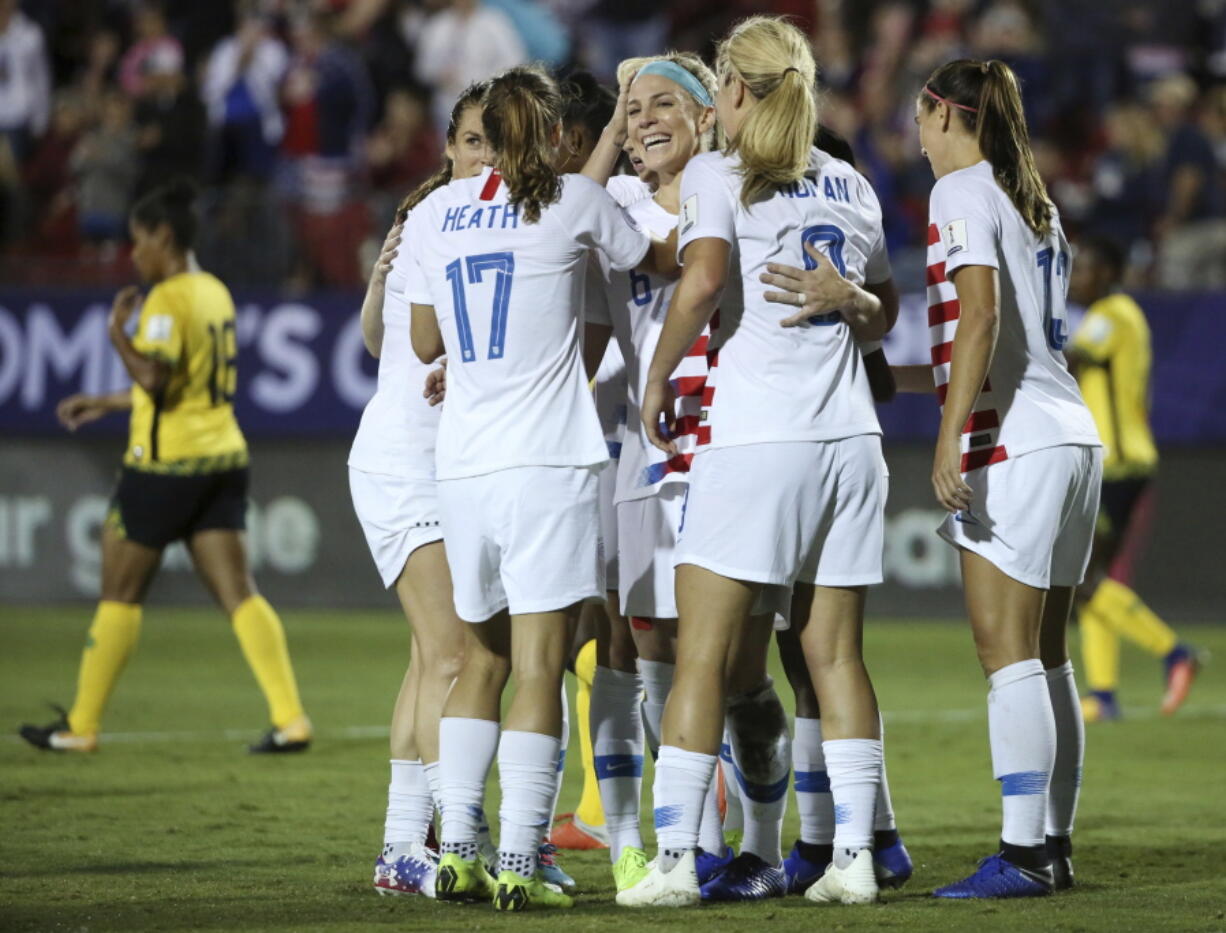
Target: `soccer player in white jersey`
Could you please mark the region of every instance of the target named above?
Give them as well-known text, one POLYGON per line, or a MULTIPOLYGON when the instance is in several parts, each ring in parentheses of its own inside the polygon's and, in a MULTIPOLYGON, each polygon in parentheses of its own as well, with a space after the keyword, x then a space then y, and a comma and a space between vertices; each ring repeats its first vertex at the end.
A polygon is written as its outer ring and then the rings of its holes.
POLYGON ((443 168, 405 198, 370 279, 360 318, 367 350, 379 359, 377 390, 364 411, 349 457, 349 479, 354 506, 384 586, 395 590, 412 630, 411 661, 394 708, 391 726, 391 770, 383 850, 375 865, 374 886, 380 894, 421 894, 433 898, 437 857, 425 845, 438 797, 438 725, 443 702, 462 662, 464 628, 454 609, 436 496, 434 449, 440 411, 422 397, 429 368, 414 356, 410 338, 410 308, 404 293, 408 250, 399 249, 404 219, 429 193, 452 180, 474 177, 492 162, 481 123, 483 84, 469 87, 452 108, 443 168))
POLYGON ((561 722, 560 688, 567 649, 567 615, 579 602, 602 595, 595 472, 608 459, 579 353, 582 295, 588 249, 601 249, 616 269, 634 268, 649 256, 667 267, 669 242, 653 245, 599 186, 579 175, 558 176, 553 167, 561 136, 561 99, 552 78, 532 68, 515 68, 491 79, 482 120, 497 168, 437 190, 412 213, 404 232, 413 256, 406 291, 412 302, 412 343, 423 362, 448 355, 448 397, 440 422, 436 453, 439 504, 456 608, 474 642, 447 700, 440 728, 440 771, 443 788, 442 850, 436 893, 449 899, 493 899, 496 910, 572 905, 569 897, 544 885, 537 874, 537 851, 552 811, 561 722), (497 885, 478 862, 476 815, 495 753, 499 762, 502 796, 497 885), (500 701, 508 659, 518 682, 500 735, 500 701))
POLYGON ((779 18, 754 17, 737 26, 720 46, 716 108, 730 144, 727 153, 696 156, 683 173, 679 241, 685 263, 647 377, 641 408, 644 427, 656 446, 675 451, 660 428, 676 424, 670 376, 718 307, 721 315, 711 339, 713 390, 704 409, 710 440, 693 460, 688 504, 675 559, 679 621, 678 669, 665 713, 654 800, 659 855, 647 878, 616 898, 624 906, 682 906, 700 900, 693 858, 698 813, 719 752, 726 670, 765 653, 771 626, 746 624, 755 598, 769 586, 793 587, 809 596, 810 612, 800 635, 825 718, 823 746, 839 821, 833 863, 805 894, 818 902, 866 903, 877 895, 872 858, 874 806, 882 761, 876 700, 859 649, 866 586, 881 581, 883 511, 886 479, 875 412, 856 339, 879 339, 888 327, 880 298, 857 283, 892 287, 877 198, 856 171, 811 147, 816 124, 815 65, 807 38, 779 18), (804 245, 821 245, 843 280, 838 302, 818 316, 786 318, 763 297, 767 262, 813 263, 804 245))
POLYGON ((1070 840, 1084 750, 1081 711, 1064 635, 1075 589, 1086 571, 1096 519, 1101 473, 1101 448, 1095 425, 1061 353, 1068 336, 1065 307, 1070 255, 1060 222, 1033 162, 1016 75, 1003 62, 960 60, 941 66, 929 77, 915 105, 921 142, 937 180, 931 195, 927 271, 933 383, 943 411, 931 478, 938 501, 950 512, 938 533, 959 551, 967 609, 981 666, 989 682, 989 731, 994 774, 1001 785, 1003 820, 999 853, 983 860, 971 876, 934 892, 944 898, 1036 897, 1071 883, 1070 840))

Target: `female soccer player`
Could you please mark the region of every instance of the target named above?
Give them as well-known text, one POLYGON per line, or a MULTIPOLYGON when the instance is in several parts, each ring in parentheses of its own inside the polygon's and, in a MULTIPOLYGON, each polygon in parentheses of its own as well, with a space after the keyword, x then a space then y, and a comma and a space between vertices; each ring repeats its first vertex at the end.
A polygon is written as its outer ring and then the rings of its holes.
POLYGON ((916 103, 920 140, 937 180, 931 195, 927 277, 934 385, 943 410, 932 475, 937 500, 950 512, 938 533, 959 550, 967 609, 981 666, 989 682, 989 731, 994 772, 1001 785, 1003 816, 1000 853, 984 859, 971 876, 934 892, 940 897, 989 898, 1046 895, 1053 890, 1052 858, 1045 844, 1045 829, 1058 858, 1057 887, 1071 883, 1070 842, 1082 760, 1082 718, 1064 634, 1075 586, 1081 582, 1090 556, 1103 462, 1096 428, 1061 354, 1068 336, 1065 307, 1070 257, 1058 215, 1034 166, 1016 76, 1003 62, 960 60, 941 66, 929 77, 916 103))
POLYGON ((469 87, 452 107, 443 168, 404 199, 369 283, 360 317, 367 348, 379 361, 377 391, 366 407, 349 456, 349 477, 353 504, 384 585, 395 590, 412 631, 412 657, 394 708, 391 727, 391 770, 383 850, 375 864, 374 885, 379 894, 434 894, 437 857, 425 845, 438 797, 438 725, 444 701, 463 659, 464 627, 455 613, 435 490, 434 450, 440 411, 423 397, 429 368, 413 354, 410 336, 410 309, 404 294, 408 250, 399 250, 404 219, 431 192, 455 179, 473 178, 492 162, 481 123, 484 84, 469 87))
POLYGON ((877 897, 872 860, 873 813, 882 762, 876 702, 859 650, 865 587, 880 580, 885 476, 875 412, 856 339, 878 339, 888 327, 880 299, 853 282, 891 284, 877 199, 861 175, 812 147, 816 121, 815 66, 807 39, 778 18, 754 17, 737 26, 719 48, 717 112, 730 143, 726 154, 700 155, 689 162, 682 179, 679 241, 685 264, 647 378, 640 414, 649 439, 673 455, 677 450, 660 429, 676 427, 670 376, 718 307, 720 319, 712 334, 714 387, 705 406, 707 441, 694 460, 687 508, 675 559, 679 622, 678 669, 665 713, 664 738, 656 770, 655 810, 659 855, 647 878, 617 896, 624 906, 682 906, 701 897, 693 862, 698 813, 719 752, 727 672, 765 653, 771 626, 746 624, 754 599, 768 586, 796 587, 811 608, 801 638, 825 719, 824 749, 836 807, 841 812, 833 864, 806 894, 816 901, 864 902, 877 897), (773 261, 831 262, 842 275, 836 311, 784 319, 764 300, 760 278, 773 261), (825 244, 829 259, 806 258, 804 245, 825 244))
POLYGON ((258 753, 298 751, 308 748, 313 731, 301 704, 281 622, 269 603, 257 591, 248 566, 244 537, 248 481, 248 451, 231 406, 237 383, 234 305, 224 284, 198 267, 192 250, 197 230, 194 187, 186 180, 173 182, 139 200, 131 213, 132 260, 143 281, 154 284, 141 308, 135 338, 125 328, 141 301, 137 287, 124 288, 115 298, 109 318, 109 336, 134 384, 129 392, 106 396, 72 396, 59 404, 59 418, 71 431, 112 411, 131 409, 129 444, 103 532, 101 597, 81 660, 76 699, 70 711, 48 727, 22 726, 21 735, 34 746, 58 751, 94 751, 104 707, 138 639, 144 598, 168 544, 183 539, 199 574, 230 618, 243 652, 268 702, 273 728, 249 750, 258 753))
MULTIPOLYGON (((567 649, 567 614, 581 601, 603 595, 599 558, 596 471, 608 458, 580 359, 579 326, 588 249, 601 248, 616 269, 633 268, 646 258, 651 244, 601 188, 582 176, 558 176, 553 167, 561 134, 561 99, 553 80, 532 68, 515 68, 491 79, 482 120, 498 168, 439 189, 414 210, 404 231, 414 259, 409 272, 413 349, 424 362, 449 356, 448 397, 441 419, 436 456, 439 503, 456 607, 475 643, 447 700, 439 734, 444 806, 438 896, 453 900, 490 897, 500 910, 572 905, 569 897, 544 886, 537 874, 537 851, 552 809, 561 722, 560 686, 567 649), (477 858, 475 811, 483 799, 485 776, 497 752, 502 790, 500 868, 496 888, 477 858), (499 737, 500 698, 509 665, 518 684, 499 737)), ((669 243, 662 243, 659 262, 667 266, 669 243)))

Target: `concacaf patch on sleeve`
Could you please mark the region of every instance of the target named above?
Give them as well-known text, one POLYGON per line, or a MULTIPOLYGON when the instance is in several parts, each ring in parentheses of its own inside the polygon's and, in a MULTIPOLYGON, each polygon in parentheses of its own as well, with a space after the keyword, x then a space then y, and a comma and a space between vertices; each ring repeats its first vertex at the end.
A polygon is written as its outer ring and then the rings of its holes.
POLYGON ((164 342, 170 340, 173 332, 174 321, 172 315, 158 314, 149 316, 145 324, 144 335, 146 340, 152 342, 164 342))
POLYGON ((956 219, 946 224, 942 231, 942 237, 944 241, 947 255, 951 255, 969 248, 966 219, 956 219))
POLYGON ((697 195, 692 195, 682 204, 679 221, 679 234, 684 235, 697 224, 698 216, 697 195))

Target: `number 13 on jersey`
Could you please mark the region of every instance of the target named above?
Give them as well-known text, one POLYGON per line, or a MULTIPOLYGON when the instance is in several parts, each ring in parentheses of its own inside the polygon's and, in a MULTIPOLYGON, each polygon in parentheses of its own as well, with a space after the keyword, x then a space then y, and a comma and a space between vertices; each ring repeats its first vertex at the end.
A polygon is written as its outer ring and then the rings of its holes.
POLYGON ((1069 254, 1063 251, 1057 253, 1051 246, 1037 252, 1037 264, 1043 278, 1044 310, 1043 325, 1048 344, 1054 350, 1059 351, 1063 349, 1068 340, 1067 315, 1065 300, 1069 262, 1069 254), (1055 295, 1052 280, 1053 273, 1064 280, 1066 284, 1061 288, 1059 295, 1055 295))
POLYGON ((470 256, 456 260, 446 266, 446 275, 451 287, 462 362, 473 362, 476 358, 475 343, 468 310, 464 272, 467 272, 467 285, 481 284, 486 272, 495 271, 490 334, 487 359, 500 359, 504 357, 508 309, 515 265, 513 252, 496 252, 470 256))

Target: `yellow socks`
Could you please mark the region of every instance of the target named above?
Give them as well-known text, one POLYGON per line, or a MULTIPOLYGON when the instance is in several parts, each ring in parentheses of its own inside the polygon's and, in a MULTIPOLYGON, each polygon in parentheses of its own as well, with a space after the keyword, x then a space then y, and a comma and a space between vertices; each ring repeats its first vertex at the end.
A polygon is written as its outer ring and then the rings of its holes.
POLYGON ((1094 692, 1113 692, 1118 688, 1120 663, 1120 646, 1119 637, 1112 628, 1105 623, 1099 615, 1086 607, 1079 614, 1079 622, 1083 669, 1088 687, 1094 692))
POLYGON ((1156 658, 1163 658, 1176 646, 1178 639, 1176 633, 1165 623, 1128 587, 1108 577, 1096 589, 1087 607, 1089 611, 1095 614, 1117 634, 1128 639, 1156 658))
POLYGON ((93 735, 98 732, 103 711, 117 681, 138 640, 142 613, 142 606, 101 600, 98 604, 81 660, 76 697, 68 718, 70 730, 76 735, 93 735))
POLYGON ((596 643, 594 639, 588 641, 581 649, 576 658, 575 669, 578 684, 576 700, 583 778, 581 797, 575 812, 576 819, 587 826, 596 827, 603 826, 605 822, 595 770, 590 723, 590 705, 592 684, 596 667, 596 643))
POLYGON ((304 715, 281 621, 272 607, 262 596, 256 595, 248 598, 236 609, 232 617, 233 626, 245 658, 250 666, 269 705, 271 722, 279 729, 289 726, 304 715))

